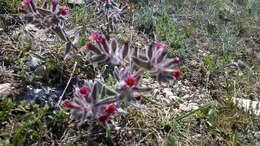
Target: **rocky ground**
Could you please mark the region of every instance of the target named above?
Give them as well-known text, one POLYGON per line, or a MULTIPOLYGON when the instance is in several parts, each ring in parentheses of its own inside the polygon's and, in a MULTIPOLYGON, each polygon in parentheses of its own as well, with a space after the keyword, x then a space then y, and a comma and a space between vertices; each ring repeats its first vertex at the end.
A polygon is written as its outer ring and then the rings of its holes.
MULTIPOLYGON (((259 11, 250 3, 259 4, 255 2, 214 0, 205 1, 183 1, 165 2, 150 1, 145 3, 133 1, 128 1, 132 9, 127 12, 123 22, 115 24, 118 32, 111 34, 121 39, 131 39, 133 47, 142 47, 153 40, 161 41, 169 47, 169 52, 168 56, 173 57, 179 56, 183 60, 179 66, 182 71, 181 79, 159 83, 148 74, 145 74, 141 84, 145 87, 153 87, 152 91, 143 95, 142 100, 135 103, 145 108, 128 107, 128 113, 115 118, 110 123, 112 127, 106 130, 101 127, 97 127, 95 132, 90 133, 87 124, 78 129, 76 125, 69 117, 69 112, 65 110, 60 110, 55 106, 64 91, 63 99, 70 99, 75 85, 83 82, 94 77, 104 77, 105 83, 109 85, 114 82, 109 75, 113 66, 103 66, 97 69, 85 64, 85 60, 74 57, 83 52, 74 50, 70 58, 64 60, 64 43, 50 31, 37 28, 33 25, 24 23, 21 14, 17 12, 20 7, 18 2, 8 3, 1 2, 4 16, 0 21, 0 130, 0 145, 12 144, 17 145, 61 145, 66 144, 85 145, 87 140, 91 145, 259 145, 260 141, 259 100, 259 89, 260 85, 259 70, 259 23, 259 11), (69 81, 67 90, 64 89, 69 81), (75 73, 73 70, 76 61, 75 73)), ((91 6, 74 5, 62 1, 62 3, 70 6, 70 16, 66 24, 68 28, 82 24, 85 28, 82 38, 88 36, 90 32, 102 28, 103 19, 96 19, 91 6)))

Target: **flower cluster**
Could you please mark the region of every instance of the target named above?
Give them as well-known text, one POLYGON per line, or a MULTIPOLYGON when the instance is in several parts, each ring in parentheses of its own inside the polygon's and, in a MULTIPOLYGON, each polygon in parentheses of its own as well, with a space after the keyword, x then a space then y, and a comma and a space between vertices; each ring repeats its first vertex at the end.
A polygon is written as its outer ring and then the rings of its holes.
MULTIPOLYGON (((130 47, 130 41, 125 41, 120 43, 114 38, 108 36, 104 36, 98 32, 93 32, 88 38, 85 47, 84 45, 87 62, 95 64, 108 63, 114 65, 113 77, 117 80, 114 88, 107 86, 99 80, 90 80, 80 87, 75 87, 75 91, 71 100, 64 100, 62 108, 71 108, 71 118, 76 121, 81 125, 87 121, 90 126, 94 123, 98 122, 102 124, 106 127, 109 120, 115 116, 126 112, 124 110, 127 105, 143 108, 144 106, 139 103, 142 98, 143 92, 149 92, 152 88, 142 87, 141 85, 142 75, 144 72, 148 72, 159 81, 166 81, 169 79, 178 79, 181 73, 179 69, 173 69, 172 66, 180 64, 180 58, 167 58, 167 49, 165 45, 158 42, 152 42, 148 47, 142 48, 130 47)), ((57 34, 60 38, 66 42, 66 55, 74 45, 77 38, 73 41, 70 40, 69 35, 78 32, 78 28, 69 32, 64 32, 64 23, 65 17, 69 12, 68 6, 60 6, 58 1, 54 0, 51 1, 51 6, 49 9, 49 0, 45 1, 42 7, 37 7, 33 0, 23 0, 21 5, 27 8, 27 13, 25 17, 27 21, 36 25, 42 28, 48 28, 57 34)), ((95 1, 99 10, 105 12, 108 23, 112 26, 113 19, 117 19, 123 11, 130 7, 126 4, 118 4, 111 0, 101 0, 99 1, 95 1)), ((109 34, 109 29, 107 29, 107 34, 109 34)))
POLYGON ((88 58, 90 62, 94 62, 101 63, 107 62, 107 61, 113 64, 120 65, 118 64, 123 65, 125 64, 124 60, 125 60, 128 54, 129 48, 129 42, 126 41, 122 47, 124 49, 120 49, 116 40, 114 39, 108 40, 99 33, 97 32, 93 32, 89 37, 89 41, 87 41, 85 48, 85 49, 90 51, 91 52, 87 55, 89 56, 88 58), (92 43, 95 42, 99 45, 97 46, 96 46, 92 43))
POLYGON ((76 87, 73 99, 71 101, 67 100, 66 99, 63 103, 63 108, 72 108, 71 114, 71 118, 77 121, 79 125, 83 124, 86 120, 89 124, 91 124, 97 121, 105 125, 106 126, 107 122, 111 116, 112 117, 116 112, 117 108, 116 104, 112 104, 117 101, 116 100, 116 92, 104 86, 98 81, 88 81, 84 86, 80 87, 76 87), (103 98, 105 99, 100 98, 101 95, 105 93, 102 92, 107 92, 109 91, 114 95, 107 98, 103 98))
POLYGON ((171 65, 175 65, 180 63, 180 58, 172 58, 168 59, 166 56, 167 52, 166 46, 158 42, 153 42, 149 47, 143 48, 131 48, 128 41, 124 42, 121 46, 115 38, 107 39, 105 38, 110 38, 102 35, 98 32, 93 32, 89 37, 85 47, 86 53, 86 57, 90 63, 110 63, 115 65, 113 76, 116 80, 115 89, 107 86, 99 80, 89 81, 85 85, 80 88, 76 87, 74 97, 71 101, 64 100, 64 107, 72 108, 71 114, 72 118, 82 124, 85 120, 90 123, 99 122, 106 126, 108 121, 112 117, 124 112, 125 107, 130 105, 141 108, 145 107, 139 103, 142 98, 142 92, 149 92, 152 88, 142 87, 140 84, 141 76, 144 72, 148 72, 160 81, 164 81, 170 78, 178 78, 180 75, 180 70, 176 69, 170 69, 171 65))

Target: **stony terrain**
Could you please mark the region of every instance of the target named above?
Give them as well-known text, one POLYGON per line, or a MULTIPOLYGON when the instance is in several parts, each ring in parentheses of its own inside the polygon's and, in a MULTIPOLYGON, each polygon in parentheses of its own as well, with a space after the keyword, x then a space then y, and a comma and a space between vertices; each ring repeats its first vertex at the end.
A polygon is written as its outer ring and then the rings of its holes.
MULTIPOLYGON (((149 74, 143 75, 142 86, 154 88, 153 90, 144 94, 141 101, 136 101, 139 106, 144 108, 128 107, 127 113, 119 116, 109 122, 111 126, 108 130, 101 126, 91 133, 87 124, 79 128, 70 118, 68 109, 61 110, 55 106, 61 96, 65 99, 71 99, 75 85, 81 84, 86 80, 97 78, 105 81, 107 85, 112 85, 115 81, 110 75, 114 67, 110 65, 95 67, 85 63, 85 58, 76 57, 85 54, 84 50, 73 50, 68 58, 64 60, 64 43, 53 33, 47 30, 37 28, 33 25, 25 23, 21 10, 20 1, 13 1, 9 3, 0 0, 0 130, 0 145, 87 145, 156 145, 260 145, 259 109, 260 95, 260 54, 260 30, 259 26, 260 4, 257 0, 237 0, 233 1, 223 0, 202 0, 146 1, 128 1, 130 8, 115 25, 116 31, 111 34, 121 40, 130 39, 132 46, 141 48, 155 40, 167 45, 169 51, 168 56, 181 58, 182 62, 178 67, 183 71, 180 79, 159 83, 149 74)), ((84 26, 81 35, 81 45, 85 45, 86 38, 90 33, 104 28, 104 20, 94 10, 93 5, 73 4, 73 2, 61 1, 61 4, 70 6, 70 14, 66 22, 66 28, 70 29, 80 25, 84 26)))

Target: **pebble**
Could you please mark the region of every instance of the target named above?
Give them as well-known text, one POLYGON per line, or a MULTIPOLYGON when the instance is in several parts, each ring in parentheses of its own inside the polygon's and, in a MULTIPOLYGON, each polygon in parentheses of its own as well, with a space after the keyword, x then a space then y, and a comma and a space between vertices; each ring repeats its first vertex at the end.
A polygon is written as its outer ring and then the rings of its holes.
POLYGON ((173 100, 177 100, 181 98, 177 96, 169 96, 169 98, 173 100))
POLYGON ((195 110, 199 108, 197 104, 198 103, 192 103, 186 104, 188 103, 182 103, 184 104, 180 104, 179 108, 183 111, 188 111, 195 110))
POLYGON ((5 84, 0 84, 0 96, 6 96, 10 95, 12 90, 12 86, 11 83, 3 83, 5 84))
POLYGON ((68 3, 71 4, 85 4, 84 0, 68 0, 68 3))

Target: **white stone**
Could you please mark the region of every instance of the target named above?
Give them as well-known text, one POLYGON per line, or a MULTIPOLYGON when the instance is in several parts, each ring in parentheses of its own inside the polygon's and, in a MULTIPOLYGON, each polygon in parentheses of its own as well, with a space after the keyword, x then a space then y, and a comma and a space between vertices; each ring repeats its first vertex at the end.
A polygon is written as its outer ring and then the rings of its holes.
POLYGON ((68 0, 68 3, 71 4, 85 4, 84 0, 68 0))
POLYGON ((188 94, 187 94, 183 96, 182 99, 187 99, 191 96, 188 94))
POLYGON ((3 83, 5 84, 0 84, 0 96, 6 96, 11 94, 11 92, 12 88, 11 83, 3 83))
POLYGON ((195 110, 199 108, 197 104, 195 103, 184 104, 186 103, 182 104, 181 103, 179 108, 184 111, 190 111, 195 110))
POLYGON ((159 89, 153 89, 152 93, 153 91, 153 93, 151 94, 156 95, 161 91, 159 89))
POLYGON ((175 100, 181 99, 180 98, 180 97, 172 95, 173 96, 169 96, 170 99, 175 100))
POLYGON ((237 104, 238 107, 242 108, 246 111, 250 111, 249 112, 258 116, 260 115, 260 101, 255 101, 247 99, 238 98, 234 98, 232 99, 233 103, 237 104))

